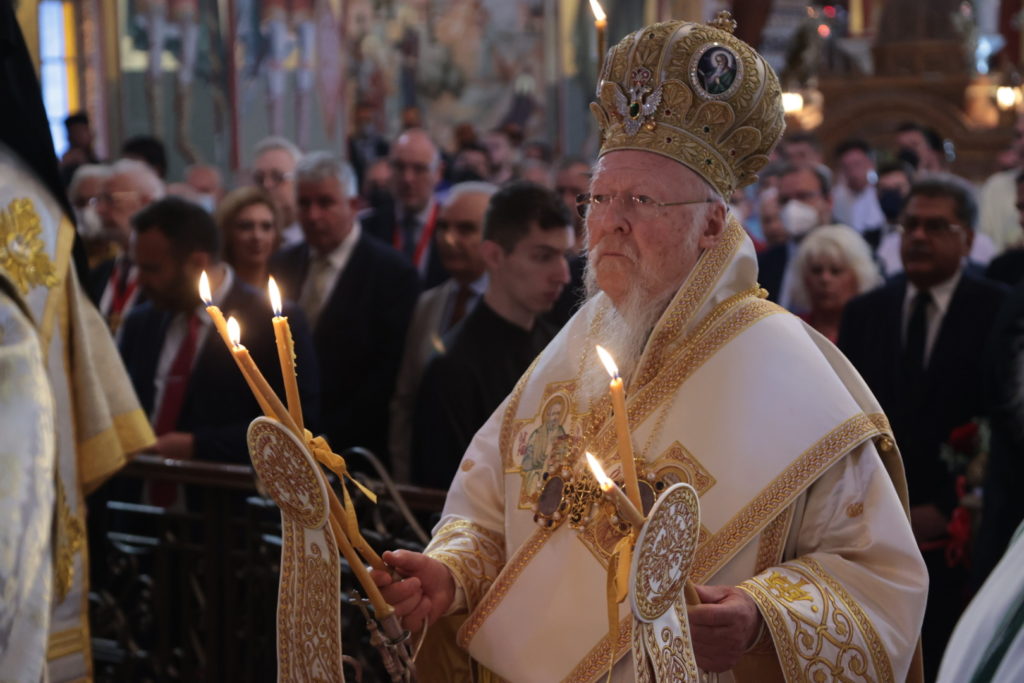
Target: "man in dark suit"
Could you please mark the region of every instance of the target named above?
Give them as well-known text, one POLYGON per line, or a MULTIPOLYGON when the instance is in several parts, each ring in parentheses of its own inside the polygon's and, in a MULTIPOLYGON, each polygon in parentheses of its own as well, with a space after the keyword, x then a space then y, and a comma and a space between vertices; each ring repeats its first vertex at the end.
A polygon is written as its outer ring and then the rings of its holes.
POLYGON ((392 145, 389 160, 391 168, 391 191, 393 207, 378 207, 362 219, 362 226, 366 232, 401 252, 414 265, 420 276, 424 289, 432 288, 449 277, 433 244, 439 208, 434 192, 443 175, 444 170, 440 150, 423 129, 413 128, 403 132, 392 145))
MULTIPOLYGON (((284 392, 272 326, 273 313, 266 295, 241 282, 226 263, 218 263, 218 232, 208 212, 191 202, 172 197, 155 202, 132 218, 135 234, 133 256, 139 272, 139 282, 148 299, 126 318, 120 345, 121 353, 142 406, 151 419, 158 437, 156 451, 167 458, 249 463, 245 437, 249 422, 261 412, 224 342, 220 338, 198 297, 197 284, 202 270, 210 276, 214 304, 240 322, 243 343, 282 400, 284 392)), ((306 424, 315 425, 318 411, 318 372, 311 338, 300 310, 287 311, 295 342, 300 389, 306 424)))
POLYGON ((799 243, 812 229, 831 223, 832 207, 830 181, 824 170, 815 166, 805 165, 787 165, 782 171, 780 177, 779 196, 780 216, 788 237, 787 241, 758 253, 759 282, 768 292, 768 299, 789 309, 790 303, 787 299, 789 287, 789 278, 793 277, 790 266, 799 243))
POLYGON ((891 422, 906 467, 912 527, 928 564, 931 583, 923 633, 926 677, 934 677, 944 647, 964 603, 965 575, 962 567, 950 567, 946 560, 947 525, 957 500, 953 476, 940 457, 940 449, 954 428, 986 413, 982 379, 984 344, 1006 290, 1000 285, 975 276, 962 267, 972 245, 977 208, 969 189, 952 178, 930 177, 912 186, 901 220, 901 252, 905 274, 847 304, 840 331, 839 346, 863 375, 891 422))
POLYGON ((419 291, 419 279, 413 266, 391 247, 364 233, 354 218, 356 191, 352 168, 325 151, 305 154, 296 171, 298 213, 306 242, 279 252, 271 262, 271 270, 288 295, 297 298, 312 324, 314 343, 321 366, 323 428, 335 450, 355 446, 367 447, 380 457, 387 458, 388 412, 407 329, 419 291))

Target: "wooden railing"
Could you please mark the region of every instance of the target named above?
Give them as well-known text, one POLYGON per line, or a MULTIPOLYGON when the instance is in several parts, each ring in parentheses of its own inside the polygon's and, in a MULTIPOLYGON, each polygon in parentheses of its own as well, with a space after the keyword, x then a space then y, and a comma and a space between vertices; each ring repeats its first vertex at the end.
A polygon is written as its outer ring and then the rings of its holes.
MULTIPOLYGON (((280 550, 280 516, 276 506, 259 492, 251 467, 192 461, 176 461, 141 454, 90 500, 91 618, 96 681, 276 681, 275 622, 280 550), (140 504, 142 487, 156 481, 182 485, 186 505, 168 509, 140 504)), ((355 495, 365 537, 379 551, 395 548, 422 549, 423 539, 396 502, 401 497, 422 528, 428 529, 442 508, 446 492, 399 485, 391 491, 378 479, 356 475, 380 496, 377 507, 355 495)), ((360 667, 363 681, 387 680, 357 609, 343 606, 343 649, 360 667)), ((342 595, 354 586, 354 579, 343 560, 342 595)), ((355 472, 359 453, 344 454, 355 472)), ((349 680, 356 680, 358 671, 352 670, 349 680)))

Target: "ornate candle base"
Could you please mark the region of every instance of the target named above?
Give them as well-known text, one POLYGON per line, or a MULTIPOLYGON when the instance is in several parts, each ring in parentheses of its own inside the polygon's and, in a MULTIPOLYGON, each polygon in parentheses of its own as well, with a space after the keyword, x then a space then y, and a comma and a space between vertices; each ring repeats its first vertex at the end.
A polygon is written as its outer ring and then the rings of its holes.
POLYGON ((252 422, 248 430, 248 447, 253 465, 268 494, 281 509, 283 538, 277 619, 278 681, 328 680, 343 682, 340 600, 341 565, 338 548, 328 525, 329 513, 328 492, 314 460, 297 438, 276 421, 261 416, 252 422))
POLYGON ((696 683, 699 679, 688 623, 685 590, 691 566, 694 559, 700 525, 700 513, 697 493, 689 484, 681 483, 672 486, 656 501, 638 537, 630 567, 629 592, 633 617, 632 646, 635 675, 637 683, 679 681, 696 683))

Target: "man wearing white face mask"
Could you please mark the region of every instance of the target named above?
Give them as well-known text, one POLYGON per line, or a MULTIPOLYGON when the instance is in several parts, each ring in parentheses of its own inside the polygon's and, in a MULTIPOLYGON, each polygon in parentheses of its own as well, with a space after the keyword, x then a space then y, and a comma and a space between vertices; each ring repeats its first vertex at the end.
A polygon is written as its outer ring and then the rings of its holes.
POLYGON ((76 169, 68 186, 67 194, 74 211, 78 231, 86 247, 89 267, 91 268, 108 259, 116 256, 116 251, 111 240, 104 237, 102 222, 96 207, 105 181, 111 175, 108 166, 96 164, 84 164, 76 169))
POLYGON ((185 173, 185 183, 197 192, 196 202, 212 214, 224 193, 221 171, 218 168, 209 164, 200 163, 189 166, 185 173))
POLYGON ((764 251, 758 255, 759 282, 769 293, 769 299, 787 308, 790 302, 786 301, 787 281, 791 276, 789 265, 802 238, 815 228, 832 223, 832 204, 829 181, 826 174, 814 166, 793 166, 784 167, 780 177, 779 194, 780 217, 788 237, 787 241, 764 251))

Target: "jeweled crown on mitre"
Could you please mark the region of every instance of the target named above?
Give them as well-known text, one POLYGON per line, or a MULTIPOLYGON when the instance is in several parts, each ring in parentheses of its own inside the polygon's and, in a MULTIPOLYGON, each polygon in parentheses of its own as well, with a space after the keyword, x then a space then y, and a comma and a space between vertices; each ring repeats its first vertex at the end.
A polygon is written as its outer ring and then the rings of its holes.
POLYGON ((727 200, 734 189, 753 183, 785 129, 779 82, 774 70, 753 48, 733 35, 736 24, 725 10, 710 24, 676 21, 657 23, 629 35, 608 51, 597 87, 597 100, 590 105, 602 134, 601 155, 621 149, 646 150, 674 159, 701 175, 727 200))

